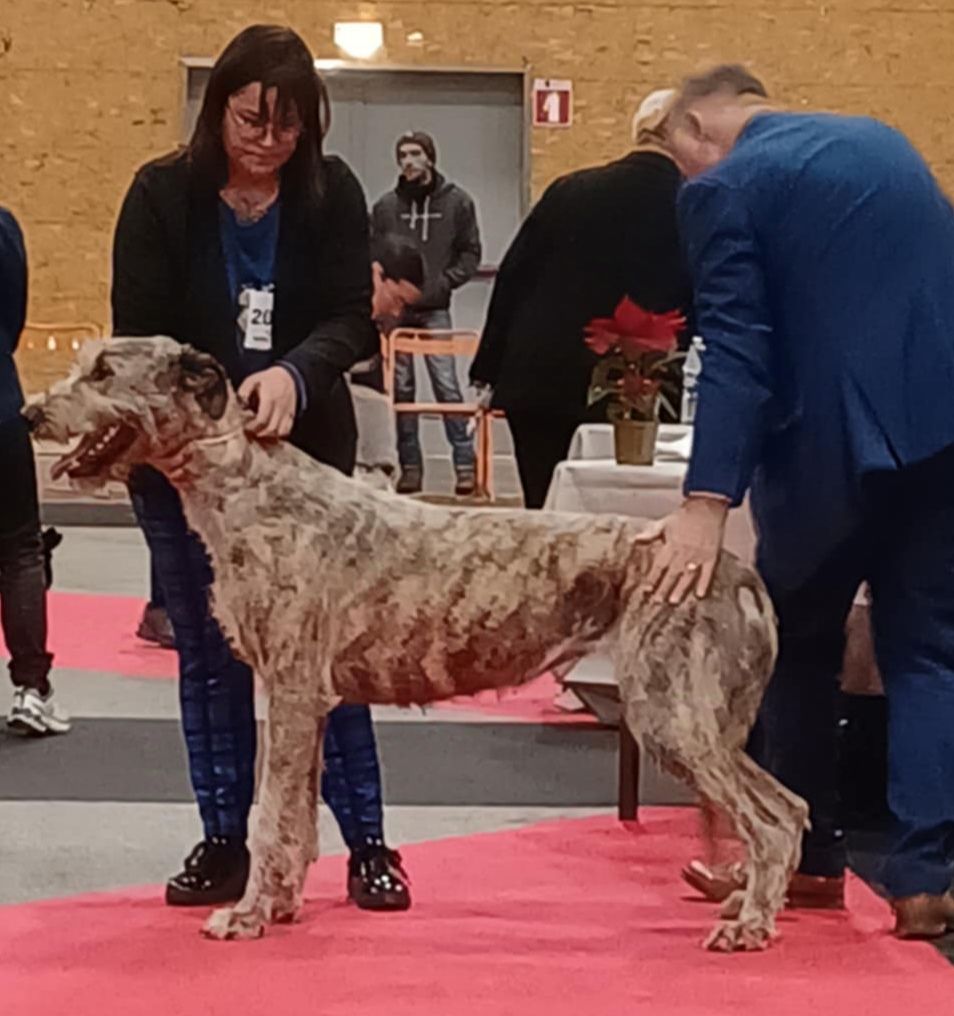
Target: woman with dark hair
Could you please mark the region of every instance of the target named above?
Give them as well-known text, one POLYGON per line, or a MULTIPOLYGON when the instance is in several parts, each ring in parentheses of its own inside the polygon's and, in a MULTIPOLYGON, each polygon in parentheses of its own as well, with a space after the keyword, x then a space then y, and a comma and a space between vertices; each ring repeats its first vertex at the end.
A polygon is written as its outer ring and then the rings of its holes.
MULTIPOLYGON (((124 202, 115 235, 112 298, 114 332, 126 335, 169 335, 217 357, 254 415, 247 430, 262 441, 287 439, 316 459, 351 473, 357 444, 354 411, 342 373, 375 350, 378 339, 370 317, 371 279, 366 204, 360 185, 342 160, 322 154, 329 113, 328 97, 306 45, 292 29, 255 25, 238 34, 214 65, 194 134, 186 149, 149 163, 138 172, 124 202)), ((198 538, 187 529, 178 494, 161 473, 143 467, 130 480, 133 503, 165 593, 179 656, 182 718, 192 780, 205 836, 167 886, 166 901, 173 905, 208 905, 238 899, 248 877, 247 826, 253 796, 256 741, 252 671, 233 656, 209 610, 210 563, 198 538)), ((384 844, 380 776, 369 709, 343 705, 330 714, 322 789, 350 849, 348 895, 366 909, 405 909, 410 902, 399 856, 384 844)), ((176 479, 186 465, 182 456, 165 467, 176 479)))

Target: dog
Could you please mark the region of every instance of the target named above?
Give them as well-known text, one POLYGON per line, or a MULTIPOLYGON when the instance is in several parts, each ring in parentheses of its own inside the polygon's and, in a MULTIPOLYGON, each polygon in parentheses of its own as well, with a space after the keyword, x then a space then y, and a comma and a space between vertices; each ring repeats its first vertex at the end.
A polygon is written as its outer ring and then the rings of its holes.
POLYGON ((759 576, 728 553, 720 558, 710 596, 675 606, 648 601, 643 586, 653 555, 653 545, 639 542, 640 524, 623 517, 435 507, 371 488, 309 458, 288 443, 251 441, 243 431, 247 416, 216 360, 164 337, 108 340, 84 345, 71 374, 25 411, 37 437, 57 442, 81 441, 53 467, 82 488, 125 479, 136 463, 162 467, 168 455, 188 445, 194 479, 179 485, 186 517, 210 552, 214 570, 213 611, 237 654, 258 673, 268 697, 267 746, 247 890, 237 905, 213 912, 203 932, 215 939, 254 938, 271 922, 290 922, 298 916, 307 866, 317 855, 316 813, 324 717, 339 702, 410 705, 522 684, 549 670, 561 673, 599 646, 612 651, 625 720, 647 753, 727 813, 748 850, 746 887, 731 896, 705 945, 720 951, 763 949, 776 934, 775 921, 799 858, 807 806, 749 759, 742 751, 775 659, 775 617, 759 576))

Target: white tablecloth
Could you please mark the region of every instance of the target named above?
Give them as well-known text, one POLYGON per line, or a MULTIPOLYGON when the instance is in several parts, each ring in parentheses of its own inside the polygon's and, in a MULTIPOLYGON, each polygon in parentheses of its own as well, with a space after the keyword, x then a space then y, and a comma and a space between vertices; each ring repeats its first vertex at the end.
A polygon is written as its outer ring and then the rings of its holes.
MULTIPOLYGON (((691 428, 673 425, 661 427, 657 448, 657 461, 651 466, 618 465, 613 457, 612 426, 608 425, 582 425, 573 437, 568 460, 557 465, 544 507, 548 510, 582 513, 608 513, 648 519, 659 519, 673 512, 682 503, 682 489, 691 443, 691 428)), ((724 546, 749 564, 754 561, 755 535, 748 506, 729 512, 724 546)))
MULTIPOLYGON (((573 437, 567 456, 568 460, 586 459, 595 460, 615 460, 613 428, 611 424, 586 424, 578 427, 573 437)), ((673 461, 688 462, 692 446, 692 426, 679 424, 660 424, 656 446, 656 462, 673 461)))

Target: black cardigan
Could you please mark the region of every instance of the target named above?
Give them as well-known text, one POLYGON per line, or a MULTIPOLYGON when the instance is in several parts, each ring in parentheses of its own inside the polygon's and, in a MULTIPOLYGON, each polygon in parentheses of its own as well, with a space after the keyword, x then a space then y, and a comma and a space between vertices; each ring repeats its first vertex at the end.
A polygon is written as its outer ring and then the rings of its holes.
MULTIPOLYGON (((326 156, 323 195, 317 203, 284 187, 277 249, 273 333, 275 359, 288 361, 298 368, 307 388, 307 409, 299 416, 290 440, 316 458, 350 473, 354 463, 356 432, 352 403, 341 374, 378 350, 378 337, 370 319, 371 285, 367 211, 362 188, 343 160, 326 156)), ((235 320, 221 245, 216 190, 200 182, 183 152, 150 162, 138 172, 123 203, 115 235, 111 300, 114 335, 166 335, 216 356, 236 385, 242 379, 235 320)))
POLYGON ((654 313, 678 308, 691 314, 692 288, 678 239, 675 203, 681 180, 676 164, 661 154, 639 151, 609 165, 573 172, 551 185, 525 221, 500 266, 479 350, 471 369, 471 378, 494 385, 494 405, 512 412, 529 412, 579 419, 585 416, 587 390, 595 358, 584 345, 583 327, 595 317, 610 316, 624 294, 654 313))

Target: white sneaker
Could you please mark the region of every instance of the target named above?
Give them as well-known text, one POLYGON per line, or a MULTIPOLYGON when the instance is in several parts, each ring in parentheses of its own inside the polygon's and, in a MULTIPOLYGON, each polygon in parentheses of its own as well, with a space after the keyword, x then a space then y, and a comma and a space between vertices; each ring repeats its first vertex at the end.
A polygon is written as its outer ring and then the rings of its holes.
POLYGON ((39 736, 50 734, 64 734, 70 731, 71 723, 66 713, 55 703, 52 690, 45 699, 35 689, 25 688, 16 688, 14 696, 13 704, 7 720, 8 726, 15 731, 28 735, 39 736))

